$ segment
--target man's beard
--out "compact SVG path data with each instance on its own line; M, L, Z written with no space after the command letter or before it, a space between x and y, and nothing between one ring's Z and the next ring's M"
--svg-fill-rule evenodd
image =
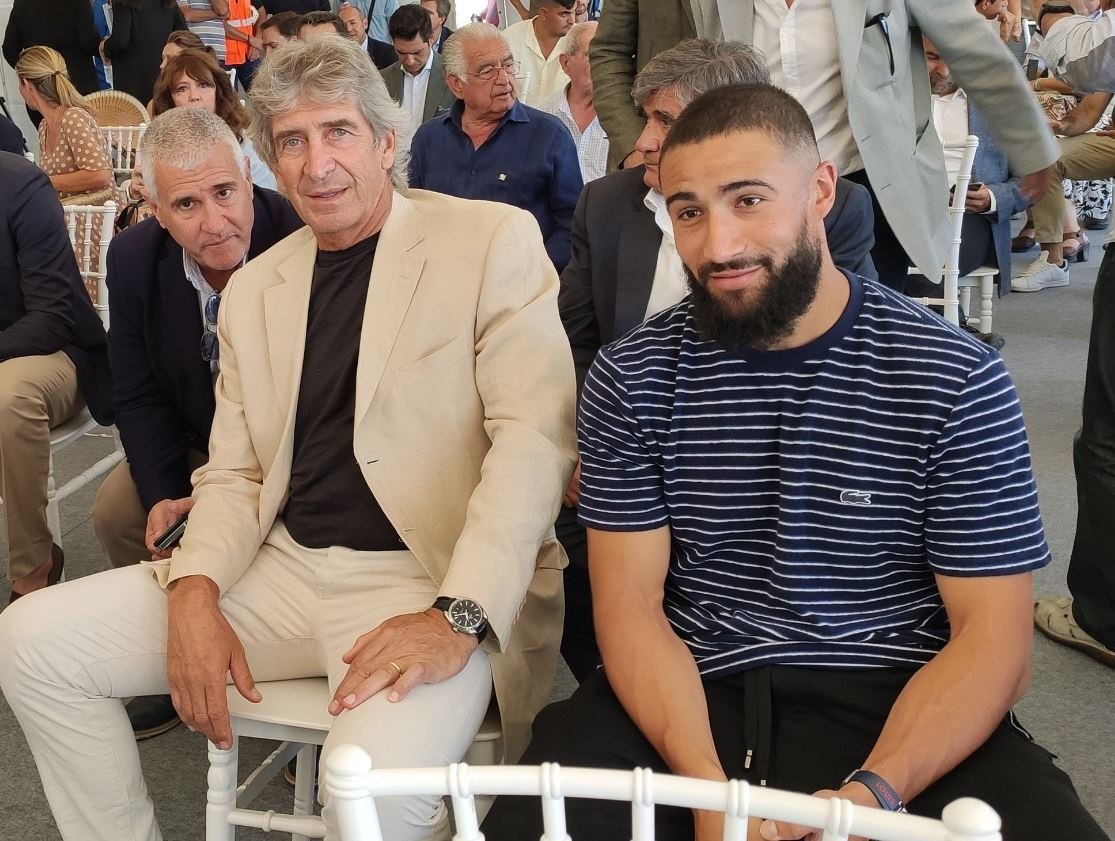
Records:
M959 86L954 82L950 76L944 76L931 72L930 77L932 94L939 96L946 96L951 94L958 90Z
M700 267L696 276L685 266L685 272L690 292L691 307L700 337L704 340L718 341L733 347L747 347L761 350L769 348L791 334L797 322L813 303L819 284L822 259L820 247L803 227L790 254L777 267L768 255L752 259L737 258L724 263L707 263ZM761 287L714 293L708 290L708 280L711 273L729 270L745 270L756 266L765 267L767 276Z

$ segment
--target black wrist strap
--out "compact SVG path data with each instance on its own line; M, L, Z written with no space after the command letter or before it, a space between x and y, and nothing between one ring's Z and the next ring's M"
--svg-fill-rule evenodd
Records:
M879 775L867 770L857 769L845 778L842 785L846 785L850 782L857 782L867 787L875 797L882 809L893 812L905 812L906 808L897 792Z

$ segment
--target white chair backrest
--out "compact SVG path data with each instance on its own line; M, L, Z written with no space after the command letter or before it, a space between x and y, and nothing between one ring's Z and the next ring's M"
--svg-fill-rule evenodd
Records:
M112 236L117 207L115 203L110 201L101 206L77 205L63 207L69 237L83 282L106 329L109 325L108 295L106 281L107 252Z
M379 828L374 797L418 794L451 798L457 841L482 841L473 797L481 795L540 797L544 828L543 841L568 841L564 807L565 797L631 802L632 815L631 841L654 841L654 805L667 805L725 813L724 841L745 841L748 818L756 817L787 821L823 830L823 841L845 841L852 834L883 841L1001 841L1001 822L995 811L981 801L965 797L947 806L941 820L857 807L844 800L833 800L749 785L738 780L725 783L656 774L645 768L628 771L560 767L552 763L539 766L506 766L471 767L462 763L441 768L372 770L369 756L359 746L343 745L331 752L324 780L339 824L341 841L384 841Z
M129 177L137 162L137 151L147 127L145 124L136 126L102 126L101 130L106 139L111 164L115 175Z

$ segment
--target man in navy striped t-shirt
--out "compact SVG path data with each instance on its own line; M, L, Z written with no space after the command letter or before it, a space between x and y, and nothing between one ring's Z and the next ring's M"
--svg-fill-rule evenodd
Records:
M1032 571L1048 563L1024 426L1012 383L998 354L916 304L832 265L822 221L834 198L836 170L819 159L809 119L793 97L773 87L736 85L702 95L675 122L660 160L661 182L691 295L600 352L581 392L581 520L587 526L595 615L604 666L567 701L543 711L524 761L619 767L645 766L693 777L732 778L852 800L855 804L936 815L959 795L979 796L1000 812L1008 841L1105 839L1065 776L1013 720L1010 711L1028 682ZM570 835L583 841L628 837L628 809L578 800L568 806ZM484 826L489 841L538 837L536 809L504 798ZM720 817L662 809L658 817L658 838L709 841L723 837ZM797 840L808 830L766 820L752 837Z

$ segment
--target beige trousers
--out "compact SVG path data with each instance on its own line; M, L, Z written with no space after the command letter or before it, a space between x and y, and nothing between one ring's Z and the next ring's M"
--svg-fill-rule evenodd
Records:
M31 594L0 613L0 685L26 736L61 836L66 841L157 841L162 838L143 779L136 745L121 698L169 692L166 675L166 597L147 568L135 565L99 573ZM436 596L437 587L410 552L362 553L344 549L310 550L296 544L278 523L243 577L224 594L219 605L244 646L249 666L256 682L325 675L334 689L347 670L340 657L358 637L392 616L426 609ZM491 694L491 669L486 653L477 649L462 672L441 684L420 686L401 702L389 704L383 692L336 718L323 749L326 755L339 744L354 743L368 751L376 767L437 766L461 760L482 722ZM449 838L447 814L441 799L436 798L389 798L377 804L386 838L403 841ZM338 838L329 804L322 808L329 838ZM267 686L259 686L266 704Z
M1079 180L1094 180L1115 177L1115 138L1085 134L1079 136L1059 139L1062 155L1054 165L1052 178L1047 193L1032 206L1032 217L1035 229L1035 240L1040 243L1061 243L1064 232L1064 197L1062 179Z
M72 418L84 405L78 387L75 366L63 351L47 355L17 357L0 362L0 496L3 500L9 546L8 577L13 579L25 576L50 559L53 540L46 517L47 484L50 462L50 429Z
M114 468L105 478L97 492L93 505L91 517L95 533L112 567L121 567L151 559L145 543L147 516L131 474L129 463L125 460ZM191 449L188 453L188 462L191 472L207 462L207 455Z

